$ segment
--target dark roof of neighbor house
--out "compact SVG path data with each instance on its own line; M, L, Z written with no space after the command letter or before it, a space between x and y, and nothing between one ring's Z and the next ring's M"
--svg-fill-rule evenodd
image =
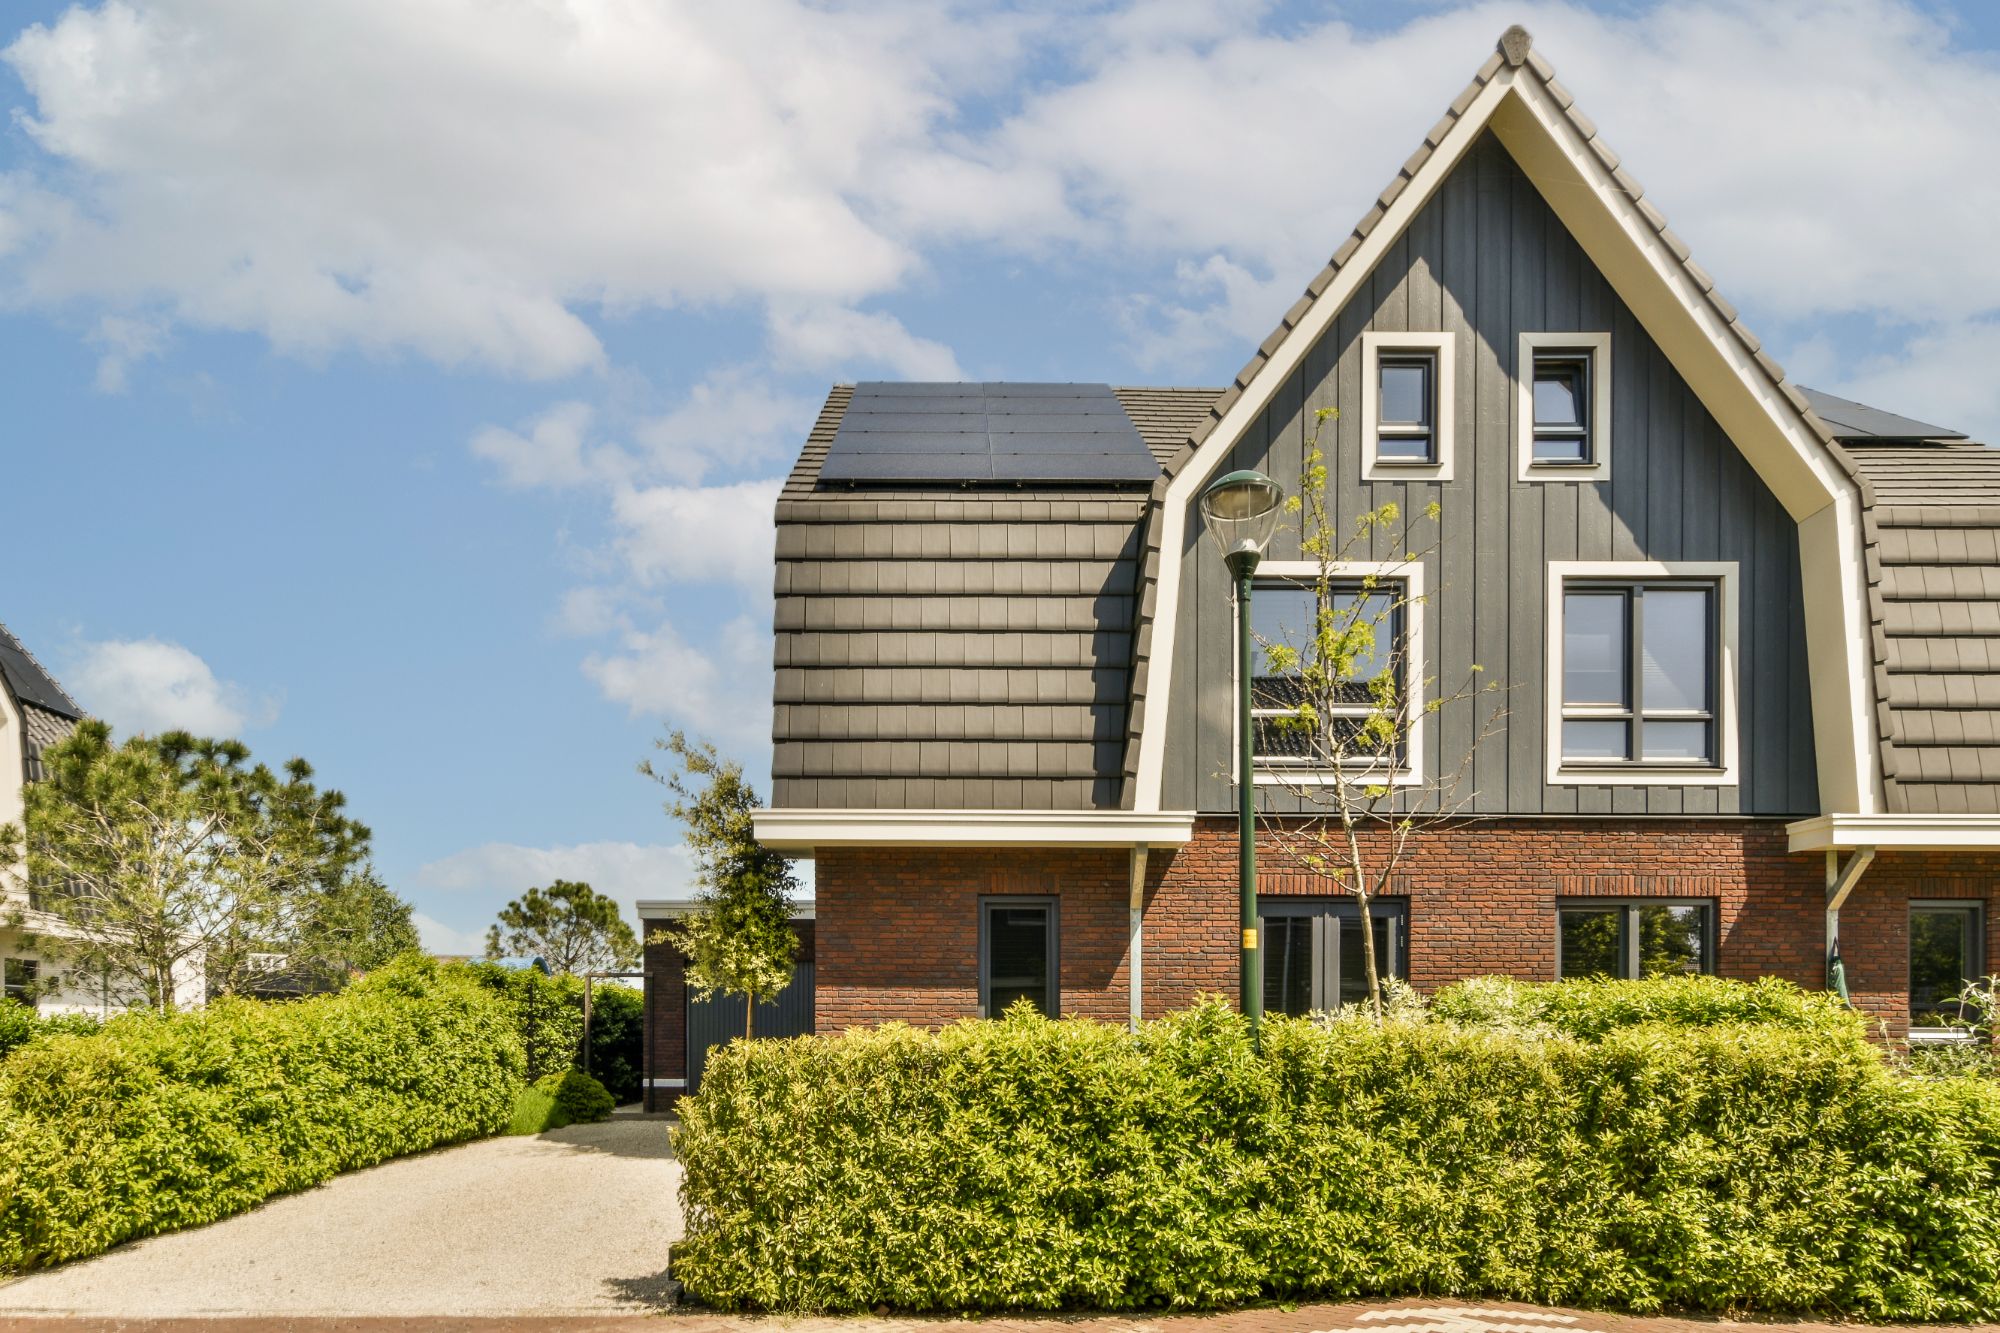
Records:
M914 482L984 487L1041 486L1128 487L1149 485L1161 468L1109 385L1076 383L992 383L864 382L855 386L819 474L822 484L901 486Z
M1060 486L999 490L921 480L887 489L819 486L820 472L855 394L853 385L833 388L777 503L773 803L782 807L1082 809L1119 802L1141 524L1148 491ZM1111 389L1156 464L1177 448L1215 392L1203 389Z
M0 625L0 680L16 702L23 717L23 763L27 780L36 780L41 776L40 755L44 749L67 737L85 714L31 653L4 625Z
M1963 440L1967 438L1962 432L1918 421L1800 385L1800 391L1836 440L1846 443L1876 443Z
M1965 812L2000 810L2000 450L1960 441L1894 444L1847 442L1841 446L1862 477L1871 624L1887 806L1896 813Z

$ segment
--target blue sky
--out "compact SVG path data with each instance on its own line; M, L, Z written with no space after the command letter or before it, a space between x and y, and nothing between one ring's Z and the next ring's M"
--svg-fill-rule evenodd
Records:
M1520 21L1778 359L1806 383L2000 439L2000 154L2000 22L1986 4L1254 4L1177 0L1138 5L667 4L624 0L347 0L328 6L128 0L16 7L0 83L13 114L0 145L0 392L11 409L3 505L15 576L0 593L3 618L92 709L128 731L175 725L239 733L265 759L303 753L374 828L380 869L417 906L435 948L469 947L502 901L555 875L590 879L628 901L685 888L677 835L634 766L667 724L712 736L760 774L768 768L769 500L828 383L849 378L1044 378L1192 384L1225 382L1511 23Z

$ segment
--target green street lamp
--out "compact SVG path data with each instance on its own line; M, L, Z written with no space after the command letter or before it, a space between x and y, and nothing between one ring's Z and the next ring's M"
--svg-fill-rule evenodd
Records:
M1254 647L1250 614L1253 575L1274 532L1282 503L1282 491L1272 479L1256 471L1240 470L1221 477L1202 494L1199 503L1204 522L1220 548L1225 563L1236 584L1238 659L1238 747L1236 776L1239 798L1239 885L1241 912L1241 942L1240 1009L1250 1021L1253 1043L1257 1042L1262 1016L1262 978L1255 879L1255 820L1252 762L1252 672Z

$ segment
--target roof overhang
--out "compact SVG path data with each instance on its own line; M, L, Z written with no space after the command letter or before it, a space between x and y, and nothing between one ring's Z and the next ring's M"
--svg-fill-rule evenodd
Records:
M641 921L677 919L691 914L700 907L700 900L693 898L640 900L635 903L635 912ZM815 919L816 907L815 902L807 901L794 907L791 917L793 921L809 921Z
M775 850L808 857L824 848L922 846L981 848L1122 848L1183 845L1193 836L1194 812L1141 811L764 809L752 813L757 840Z
M1829 814L1787 824L1789 852L1862 849L1918 851L1957 851L2000 850L2000 814Z

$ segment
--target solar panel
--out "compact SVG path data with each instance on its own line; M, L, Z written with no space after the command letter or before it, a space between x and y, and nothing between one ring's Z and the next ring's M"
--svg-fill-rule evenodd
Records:
M1800 386L1801 392L1813 409L1828 425L1836 439L1860 441L1908 441L1955 440L1968 438L1962 432L1921 422L1863 404Z
M1109 385L1095 384L1017 383L867 383L857 385L819 473L822 482L831 484L1070 485L1134 486L1151 484L1160 474L1157 462Z

